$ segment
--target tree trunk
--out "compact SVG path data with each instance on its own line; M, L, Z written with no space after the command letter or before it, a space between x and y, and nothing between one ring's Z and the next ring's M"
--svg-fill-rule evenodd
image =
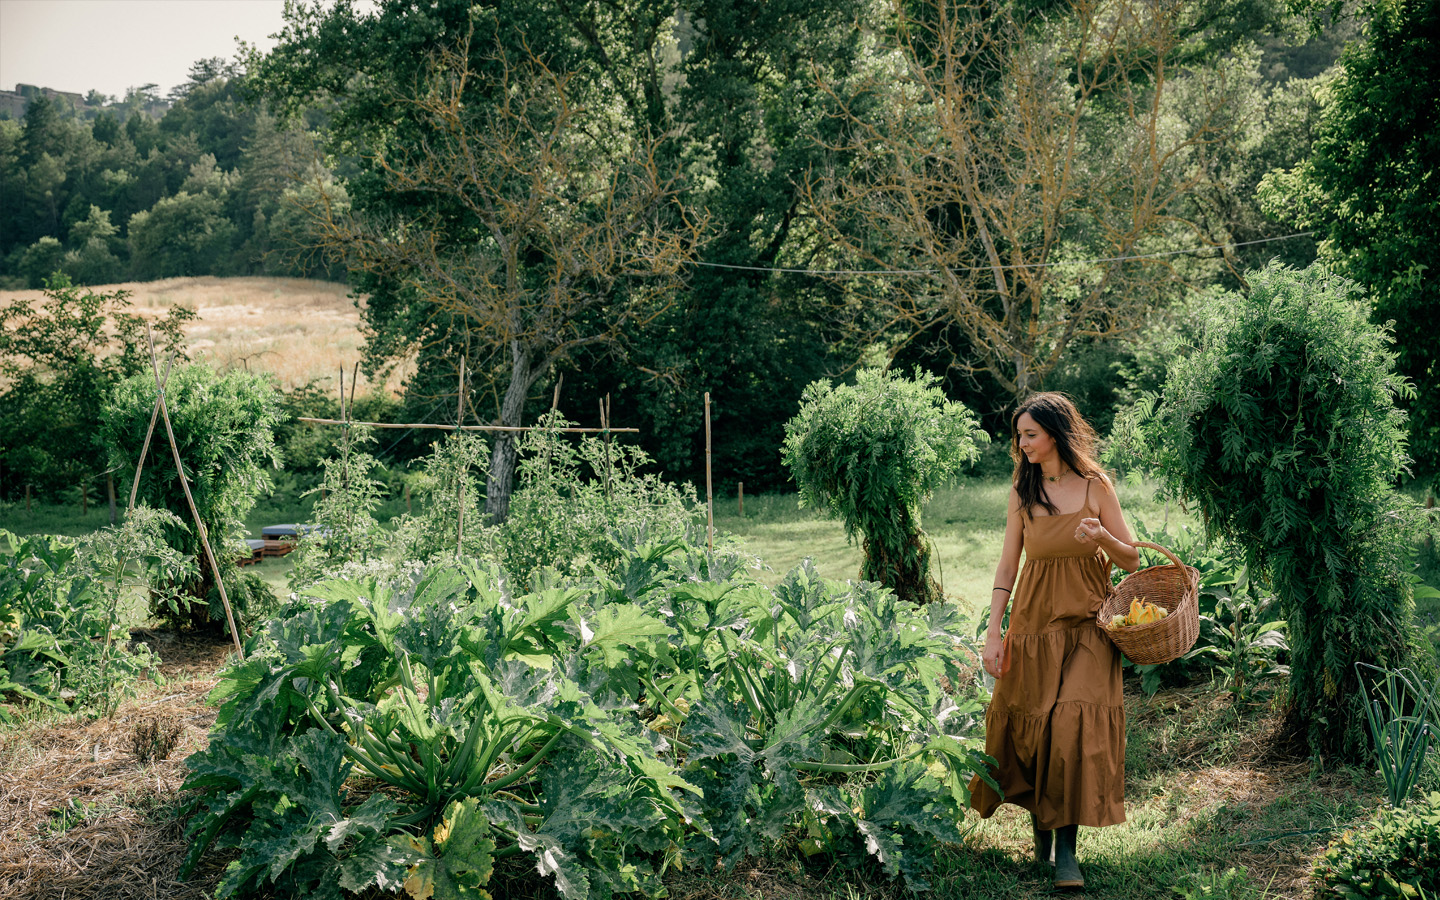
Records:
M486 489L486 515L491 524L499 524L507 519L518 452L519 432L498 432L492 451ZM515 341L512 345L512 375L501 404L499 425L513 427L520 426L525 402L530 388L541 372L532 369L530 349Z

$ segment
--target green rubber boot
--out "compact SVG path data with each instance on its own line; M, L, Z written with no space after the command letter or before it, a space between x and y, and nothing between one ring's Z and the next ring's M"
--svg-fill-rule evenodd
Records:
M1058 889L1081 888L1085 885L1075 853L1078 834L1078 825L1068 825L1055 830L1054 848L1055 858L1054 887Z
M1054 865L1053 844L1053 831L1041 829L1036 816L1032 813L1031 818L1034 843L1035 859L1037 863Z

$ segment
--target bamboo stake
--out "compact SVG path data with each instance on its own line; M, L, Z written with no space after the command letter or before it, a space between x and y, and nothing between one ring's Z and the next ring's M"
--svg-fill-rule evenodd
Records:
M202 546L216 579L216 583L226 615L231 634L239 659L243 662L245 658L243 648L239 639L231 605L228 599L219 567L208 539L207 531L200 517L186 477L169 416L151 330L147 322L147 337L149 341L152 369L157 386L160 415L165 425L178 475L188 506L196 524Z
M462 556L463 548L464 494L465 472L460 470L457 474L457 559ZM457 394L457 429L463 428L466 359L462 356L459 369L459 384Z
M147 431L137 463L136 473L132 485L132 489L127 507L127 516L133 509L135 505L140 477L160 411L160 399L168 383L174 358L173 349L167 360L164 375L160 380L158 394L152 409L152 414Z
M549 424L553 425L558 411L558 403L563 382L563 371L558 376L553 393ZM547 439L545 445L545 462L544 471L548 474L550 470L551 459L553 452L553 440ZM545 431L554 431L554 428L546 428Z
M707 497L707 547L713 553L714 517L713 488L711 471L712 455L710 394L707 390L704 395L704 412L706 448L705 453L705 462Z
M467 425L460 426L430 423L386 423L353 421L348 424L383 429L427 429L453 431L516 432L527 432L535 430L555 431L561 433L601 433L606 429L586 427L574 427L558 429L542 428L535 426L513 426ZM345 421L338 419L307 417L296 417L295 421L315 424L346 425ZM611 428L609 433L641 433L639 428Z
M606 470L604 478L605 495L608 502L611 498L611 465L609 418L609 393L600 402L600 420L603 437Z

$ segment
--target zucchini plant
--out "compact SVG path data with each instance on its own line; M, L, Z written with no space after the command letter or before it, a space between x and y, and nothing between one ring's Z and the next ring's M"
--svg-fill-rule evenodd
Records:
M919 611L875 585L826 584L806 565L773 591L746 578L737 561L705 553L677 539L617 542L620 565L582 580L538 572L522 594L499 568L468 560L440 562L397 582L333 580L314 585L252 638L246 662L228 669L211 697L222 704L209 748L189 760L195 792L188 873L211 848L238 848L217 893L221 897L260 894L336 896L373 887L421 898L479 896L499 868L516 875L529 866L569 899L634 892L658 897L665 869L688 861L725 863L787 843L808 853L869 854L919 890L939 842L958 838L967 777L986 762L967 736L982 709L977 695L942 691L963 684L959 620L942 604Z

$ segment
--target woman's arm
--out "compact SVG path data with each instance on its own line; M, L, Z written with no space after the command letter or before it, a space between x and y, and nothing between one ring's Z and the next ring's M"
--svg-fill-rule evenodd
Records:
M1006 527L1001 556L994 577L985 645L982 662L987 672L998 677L1003 663L1002 624L1018 571L1023 539L1023 527L1018 492L1012 487L1008 498Z
M1111 561L1127 572L1133 572L1139 567L1139 551L1133 544L1134 539L1125 522L1119 504L1117 495L1110 481L1103 474L1097 479L1102 487L1099 500L1100 518L1082 518L1074 536L1082 544L1094 544L1103 549Z

